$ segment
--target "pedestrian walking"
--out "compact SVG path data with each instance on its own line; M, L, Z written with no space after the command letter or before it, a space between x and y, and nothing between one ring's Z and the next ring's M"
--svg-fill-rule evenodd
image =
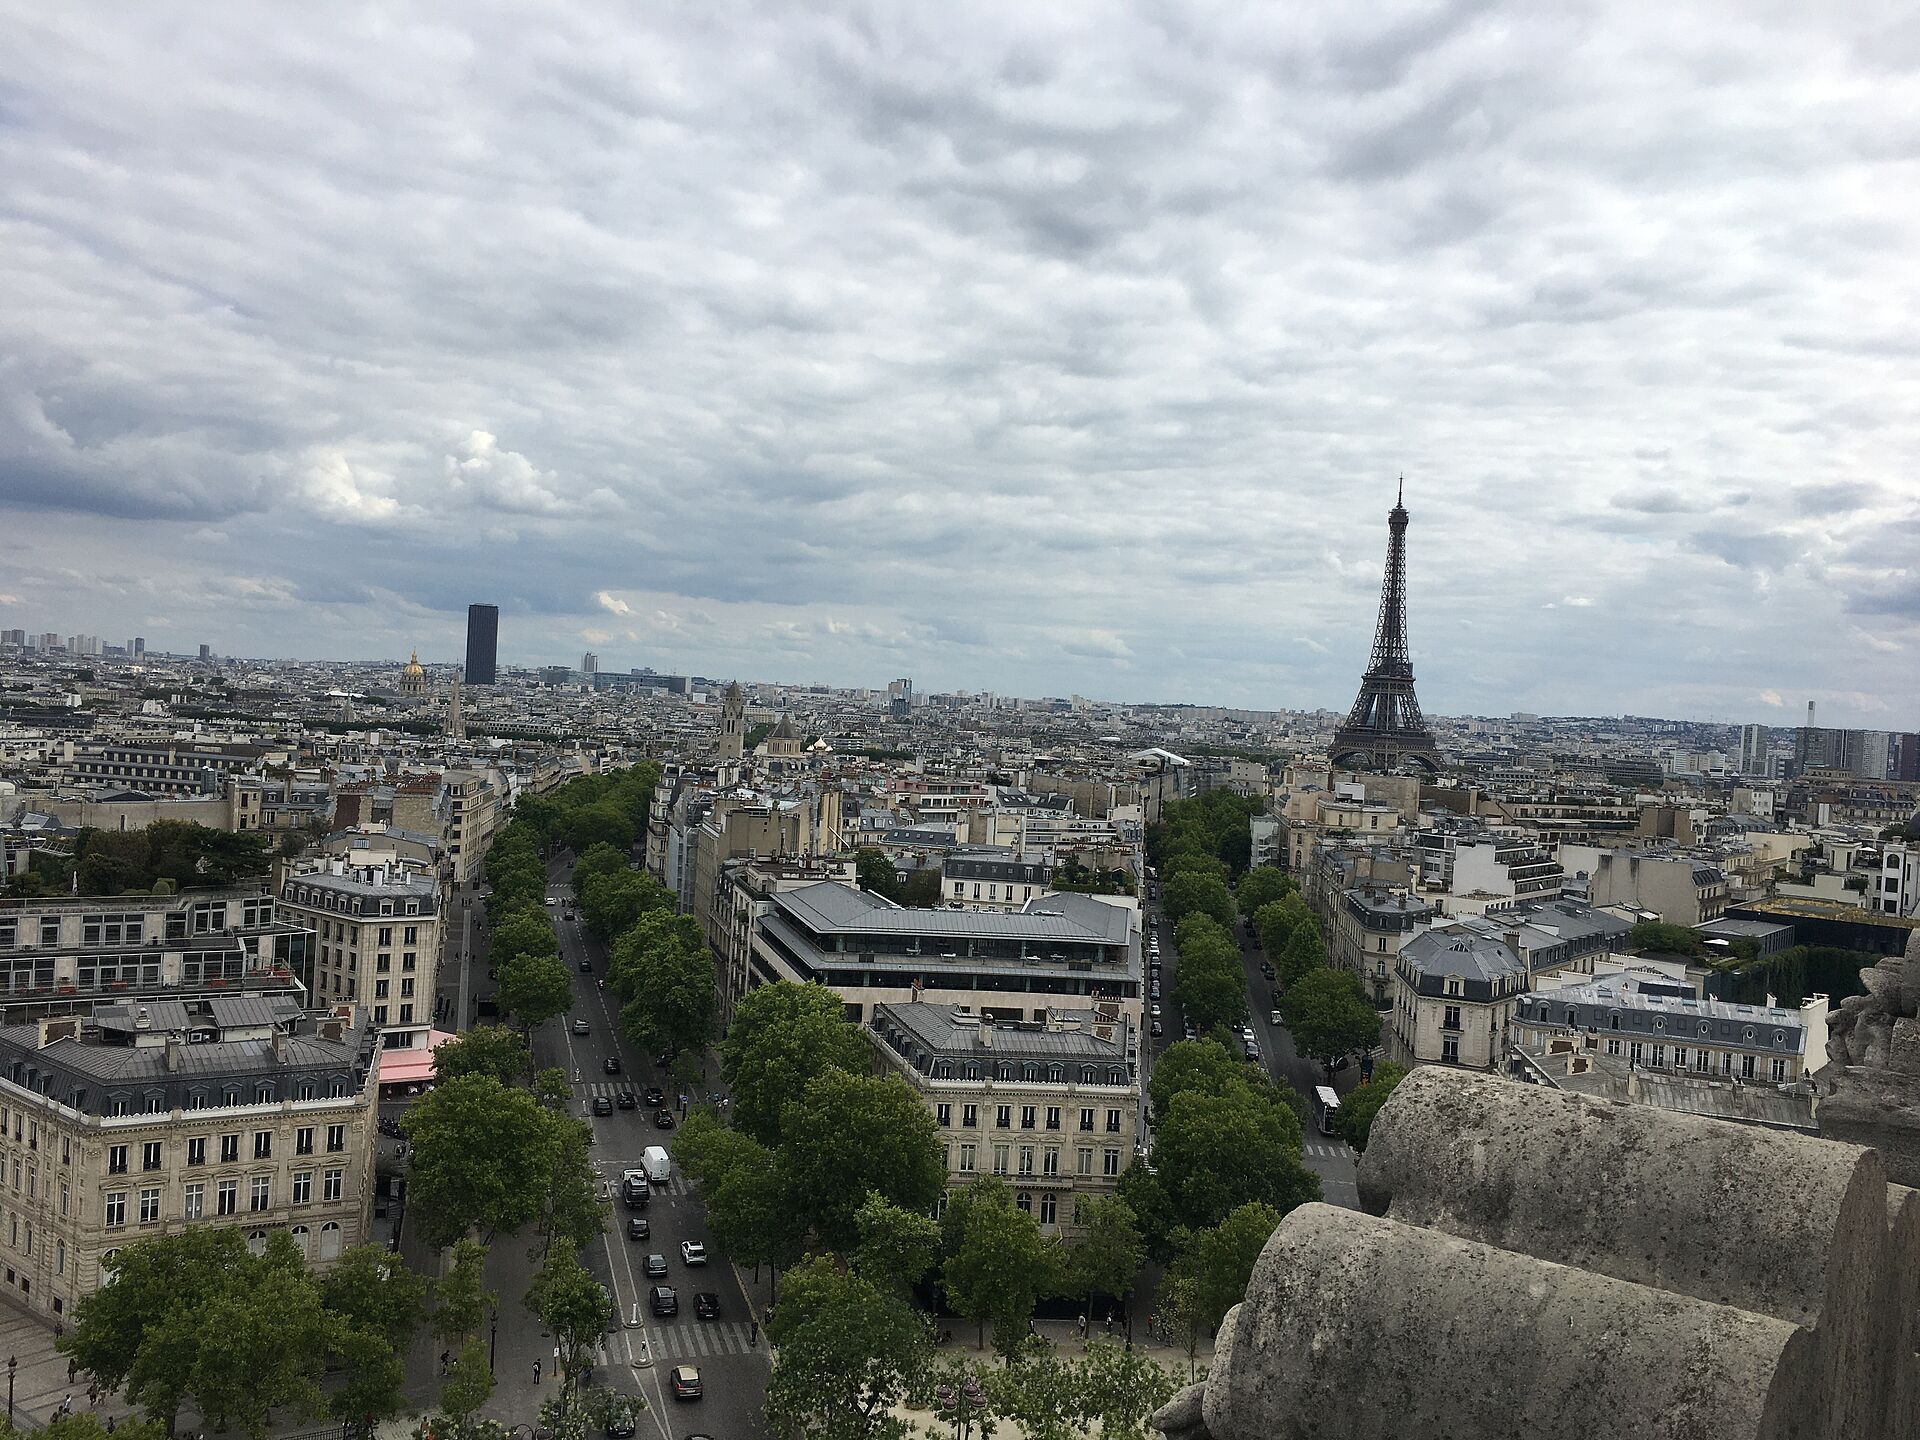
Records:
M533 1382L537 1387L541 1382L542 1364L540 1359L536 1358L533 1362Z
M1077 1332L1082 1339L1086 1339L1088 1322L1086 1314L1083 1312L1076 1317L1076 1328Z
M750 1321L750 1346L757 1346L757 1342L760 1328L757 1320Z
M67 1372L68 1384L74 1383L77 1371L77 1359L70 1358L68 1363Z
M450 1351L443 1351L440 1357L439 1364L440 1367L439 1372L442 1376L449 1374L450 1362Z
M105 1428L107 1434L111 1436L114 1432L116 1422L114 1416L109 1416Z

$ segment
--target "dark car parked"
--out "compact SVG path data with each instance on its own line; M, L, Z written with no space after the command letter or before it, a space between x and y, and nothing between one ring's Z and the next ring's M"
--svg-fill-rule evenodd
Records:
M675 1128L676 1121L673 1112L669 1109L663 1107L655 1111L654 1122L655 1129L670 1130Z
M651 1313L656 1316L672 1316L678 1313L677 1295L671 1286L655 1285L650 1289L649 1304Z
M659 1087L649 1086L644 1090L644 1103L649 1107L657 1107L665 1104L665 1094Z
M607 1096L595 1096L592 1103L592 1111L595 1116L607 1116L613 1113L613 1103Z

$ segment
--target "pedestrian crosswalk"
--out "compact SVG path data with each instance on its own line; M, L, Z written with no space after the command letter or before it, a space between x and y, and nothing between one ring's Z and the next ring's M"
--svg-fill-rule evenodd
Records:
M585 1083L578 1087L583 1094L589 1097L598 1097L603 1096L610 1099L616 1099L622 1092L630 1092L638 1096L639 1092L637 1087L617 1081Z
M694 1358L747 1353L756 1348L764 1348L763 1341L753 1338L748 1322L702 1321L684 1315L673 1319L650 1319L643 1331L633 1332L636 1337L645 1336L656 1361L680 1361Z
M1352 1159L1353 1153L1350 1147L1343 1143L1326 1143L1313 1141L1303 1143L1303 1154L1308 1157L1331 1159L1345 1158Z

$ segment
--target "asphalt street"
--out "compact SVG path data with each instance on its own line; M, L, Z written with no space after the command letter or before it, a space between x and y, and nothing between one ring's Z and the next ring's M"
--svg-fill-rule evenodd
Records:
M1243 924L1235 924L1235 938L1241 948L1249 995L1250 1023L1261 1054L1261 1066L1310 1100L1314 1087L1325 1082L1319 1063L1298 1055L1286 1027L1269 1023L1273 983L1265 979L1259 968L1264 956L1246 937ZM1326 1202L1358 1209L1355 1152L1341 1139L1320 1134L1310 1123L1304 1137L1302 1161L1320 1177ZM1183 1038L1180 1009L1171 999L1177 980L1178 957L1174 929L1156 903L1149 907L1149 921L1160 937L1162 1036L1149 1039L1149 1050L1154 1059L1169 1044ZM1357 1071L1351 1067L1335 1077L1334 1089L1343 1095L1359 1081Z
M574 1009L534 1032L535 1065L561 1069L572 1083L574 1112L594 1128L593 1160L611 1208L604 1236L581 1253L581 1260L614 1295L621 1323L604 1337L592 1381L645 1398L638 1440L680 1440L693 1434L756 1438L765 1435L762 1414L771 1361L737 1273L707 1229L702 1207L677 1171L643 1211L628 1211L620 1200L620 1176L640 1167L645 1147L662 1144L671 1152L683 1106L672 1079L620 1036L614 999L601 985L607 954L571 911L571 892L562 863L550 875L551 914L575 988ZM495 1373L500 1387L486 1413L524 1421L554 1384L552 1338L519 1301L537 1265L537 1237L525 1236L495 1244L487 1281L501 1298ZM657 1127L653 1111L641 1104L597 1117L591 1111L597 1095L615 1102L624 1090L642 1098L649 1085L664 1091L675 1122L673 1131ZM704 1394L699 1401L675 1401L669 1373L682 1364L697 1368ZM674 1288L679 1302L679 1315L659 1318L649 1313L649 1288L659 1282ZM702 1290L718 1296L718 1318L695 1318L694 1295ZM679 1246L689 1240L704 1244L709 1258L704 1265L686 1265ZM628 1218L645 1216L651 1233L646 1240L628 1240ZM665 1281L646 1278L647 1255L666 1257ZM479 960L474 985L487 991L484 960ZM540 1361L540 1393L533 1390L534 1361Z

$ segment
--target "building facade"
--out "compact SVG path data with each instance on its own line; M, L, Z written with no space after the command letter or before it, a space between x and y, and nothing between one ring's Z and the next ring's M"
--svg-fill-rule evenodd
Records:
M1442 1064L1492 1072L1501 1065L1515 1008L1530 987L1524 961L1504 942L1464 931L1426 930L1399 950L1392 1026L1388 1046L1389 1058L1401 1064Z
M323 1264L368 1238L373 1178L376 1048L373 1030L356 1011L308 1017L293 1000L235 996L193 1002L163 1001L102 1006L91 1015L0 1027L0 1160L12 1181L0 1198L0 1250L7 1300L53 1323L71 1315L73 1305L104 1283L103 1265L125 1244L202 1225L244 1226L250 1248L263 1251L271 1229L287 1229L306 1258Z
M942 887L944 902L952 909L1016 912L1039 895L1047 893L1052 874L1050 865L1020 858L1009 851L953 850L942 863Z
M465 662L463 678L466 685L494 685L496 681L498 626L499 613L497 605L471 604L469 608Z
M984 1175L1000 1178L1012 1189L1017 1207L1033 1215L1047 1234L1073 1234L1077 1207L1085 1200L1114 1193L1138 1142L1139 1096L1128 1057L1138 1043L1118 1007L1054 1011L1045 1022L995 1022L953 1005L926 1003L876 1004L866 1027L885 1072L905 1078L932 1112L947 1165L949 1190L963 1188Z
M294 871L281 883L279 915L314 932L313 1003L319 1006L364 1004L388 1048L410 1048L421 1043L432 1018L441 935L440 890L434 871L394 859L360 865L337 857Z

